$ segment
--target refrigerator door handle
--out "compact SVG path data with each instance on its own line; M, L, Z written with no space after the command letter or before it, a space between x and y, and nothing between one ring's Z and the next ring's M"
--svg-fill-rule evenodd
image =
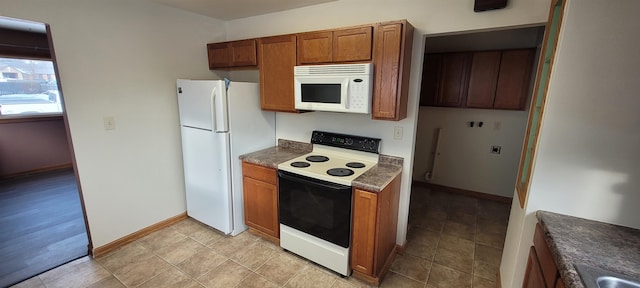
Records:
M213 88L212 93L212 100L213 108L212 106L213 114L213 126L215 132L228 132L227 113L227 101L224 88L224 84L222 81L222 85L217 85Z

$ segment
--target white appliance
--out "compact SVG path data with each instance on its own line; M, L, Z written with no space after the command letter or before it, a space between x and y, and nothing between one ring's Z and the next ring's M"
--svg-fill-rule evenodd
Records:
M181 131L187 210L189 216L226 234L236 235L248 228L244 224L241 162L238 157L243 154L270 147L275 144L275 113L260 110L259 84L254 83L231 82L223 80L188 80L178 79L177 90Z
M371 111L371 107L373 64L369 63L362 63L358 64L320 65L294 66L294 88L295 108L301 110L323 111L353 113L369 114Z
M319 131L313 131L311 141L314 145L312 152L282 163L278 165L278 184L280 235L280 243L281 247L346 276L351 274L349 263L351 238L352 208L352 181L377 164L380 139Z

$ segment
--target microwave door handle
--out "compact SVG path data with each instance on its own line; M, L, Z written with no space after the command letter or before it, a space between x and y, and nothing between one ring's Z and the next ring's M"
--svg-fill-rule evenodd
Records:
M308 179L300 177L295 177L290 175L285 172L281 171L278 171L278 176L287 180L288 180L300 183L318 186L334 190L345 189L349 189L349 186L345 186L345 185L327 182L325 182L311 181L314 179Z
M348 78L343 81L342 85L346 91L340 91L343 92L342 95L345 95L344 99L340 99L343 100L344 106L346 109L350 108L349 106L350 98L349 100L350 94L350 84L351 80L352 79Z

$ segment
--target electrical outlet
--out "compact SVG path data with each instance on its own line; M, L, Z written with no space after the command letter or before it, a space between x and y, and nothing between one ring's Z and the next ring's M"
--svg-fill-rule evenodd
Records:
M501 152L501 146L491 146L491 153L494 154L500 154Z
M104 119L104 129L107 130L115 130L115 120L113 116L105 116Z
M403 128L399 126L395 126L394 131L394 139L397 140L401 140L403 136Z

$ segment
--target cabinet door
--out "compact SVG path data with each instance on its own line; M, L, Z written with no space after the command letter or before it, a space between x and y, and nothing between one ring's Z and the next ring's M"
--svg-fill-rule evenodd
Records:
M366 191L355 189L354 193L352 238L351 265L352 269L367 275L374 276L374 257L376 229L377 205L377 194Z
M297 61L298 65L318 63L331 63L333 58L332 54L333 38L331 31L326 31L324 32L314 32L298 34L297 37L297 43L298 57Z
M557 278L559 278L559 272L554 259L545 239L544 233L540 225L541 224L536 224L533 241L536 251L536 253L540 268L547 287L553 287L555 283Z
M373 119L389 120L393 120L397 121L406 118L407 110L408 88L408 84L410 69L410 63L413 35L413 28L406 20L401 22L383 23L377 25L375 29L374 46L374 81L372 115Z
M495 99L494 104L494 108L499 109L524 109L526 100L529 90L533 61L535 54L535 50L531 49L525 49L523 50L512 50L503 52L500 67L500 71L498 79Z
M473 108L493 108L501 56L501 51L490 51L486 52L473 52L470 70L468 89L466 100L466 107Z
M258 39L258 52L260 76L261 108L264 110L268 110L290 112L295 112L294 97L294 88L293 71L296 64L296 35L285 35L283 36L266 37Z
M257 66L256 42L253 38L249 40L244 40L231 42L229 43L231 54L231 66L236 67Z
M565 288L564 282L563 282L562 278L558 278L556 282L555 288Z
M247 177L243 177L244 212L246 224L251 227L275 238L279 238L278 207L277 189L275 185Z
M363 61L367 61L371 60L372 44L372 26L340 30L333 31L333 61L336 62Z
M399 204L399 200L401 177L397 176L394 180L384 188L381 192L377 193L377 237L375 246L374 267L374 274L378 277L396 246L397 224Z
M226 68L230 66L231 60L231 52L228 43L207 43L207 48L209 64L209 69Z
M539 262L536 255L536 251L533 245L530 249L529 257L526 270L523 284L523 288L545 288L547 287L545 283L539 266Z
M421 86L420 99L420 106L432 106L436 105L437 94L438 90L438 86L440 74L440 69L442 54L426 54L424 58L423 65L423 70Z
M459 107L463 106L467 88L467 83L469 59L469 53L452 53L443 55L440 74L441 74L437 99L437 106Z

